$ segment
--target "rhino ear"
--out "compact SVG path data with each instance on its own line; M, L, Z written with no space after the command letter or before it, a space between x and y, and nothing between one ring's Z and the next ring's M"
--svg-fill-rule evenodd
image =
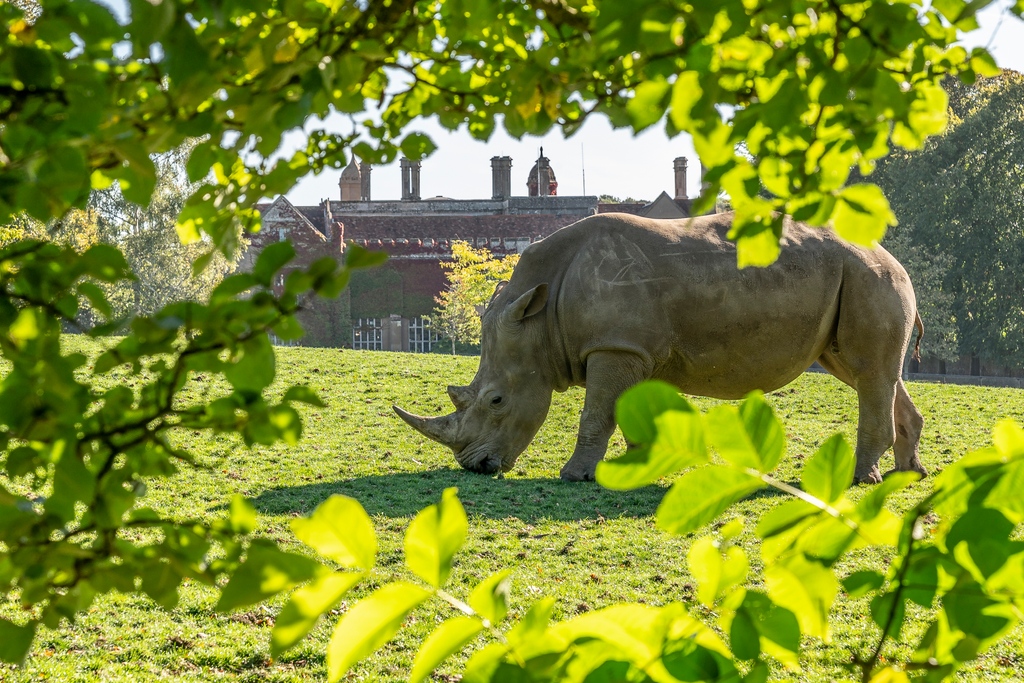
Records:
M505 287L509 282L506 280L502 280L497 283L494 291L488 303L492 302Z
M548 283L543 283L526 292L515 301L509 305L505 312L509 320L517 322L536 314L543 310L546 305L548 296Z

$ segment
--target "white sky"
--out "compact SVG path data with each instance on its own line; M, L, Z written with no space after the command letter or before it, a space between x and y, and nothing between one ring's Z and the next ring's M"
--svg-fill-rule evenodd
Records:
M689 157L689 196L696 195L699 175L698 161L689 137L684 134L670 140L658 125L633 138L628 129L613 130L604 118L595 115L571 139L564 139L560 132L554 131L542 138L527 137L519 142L498 129L488 143L474 141L466 131L448 132L431 120L413 128L430 134L439 149L421 163L421 196L425 198L439 195L460 199L489 198L491 194L490 157L507 155L512 157L512 190L514 195L525 195L527 175L542 145L558 180L560 196L584 194L583 171L585 161L586 193L592 195L606 194L652 200L664 190L672 194L674 185L673 159L678 156ZM1000 66L1024 71L1024 22L1006 14L990 46ZM339 199L338 180L341 172L331 169L318 176L308 175L286 196L297 205L316 205L323 198ZM387 166L375 166L372 177L372 198L378 200L399 199L401 195L399 166L397 161ZM1002 1L980 14L981 29L969 35L965 44L970 47L990 43L1007 1Z
M490 157L507 155L512 157L512 190L514 195L525 195L527 175L542 145L557 178L559 195L609 195L652 200L663 191L674 191L673 158L683 155L689 159L688 195L696 196L699 182L699 163L688 135L680 135L670 140L657 125L634 137L628 129L613 130L604 117L594 116L571 139L564 139L560 131L554 130L542 138L526 137L517 141L498 129L487 143L475 141L464 130L448 132L431 119L411 128L429 134L439 149L421 163L421 197L444 196L459 199L489 198L491 194ZM979 15L980 28L966 37L965 46L989 45L999 66L1024 72L1024 23L1004 11L1013 0L999 0ZM340 197L338 182L341 170L330 169L318 176L308 175L286 195L296 205L315 205L325 198L336 199ZM372 177L372 198L378 200L401 199L399 165L397 161L387 166L375 166ZM126 0L98 0L123 17L127 14ZM282 150L304 146L302 133L296 132L286 137ZM337 130L350 130L346 119L336 116L328 119L328 127L337 126Z

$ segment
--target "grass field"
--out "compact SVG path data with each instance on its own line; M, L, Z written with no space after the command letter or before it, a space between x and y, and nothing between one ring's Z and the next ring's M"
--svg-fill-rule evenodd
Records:
M329 407L305 412L305 435L298 447L247 449L235 440L198 437L189 444L209 465L209 469L184 471L173 479L151 483L148 504L179 516L218 516L231 495L239 492L253 500L261 514L261 531L295 549L287 524L336 492L359 499L375 520L381 543L377 582L365 584L351 599L404 572L400 550L404 529L417 510L436 501L445 487L457 486L470 518L469 541L457 558L451 587L454 592L504 567L513 568L513 615L542 593L557 597L556 618L564 618L622 600L659 604L694 597L684 558L690 539L667 536L655 528L653 514L668 483L628 493L609 492L595 485L565 484L556 478L573 445L584 392L575 389L556 396L546 425L511 473L501 480L459 470L450 452L413 432L390 410L393 402L421 415L449 412L445 384L467 384L476 370L476 358L302 349L280 349L278 364L280 387L301 382L318 391ZM334 620L320 624L312 636L278 661L269 661L269 634L279 603L232 615L214 613L215 591L186 584L179 607L168 612L137 596L112 595L102 599L73 626L41 632L24 669L0 668L0 681L211 681L305 681L325 679L324 650ZM921 457L931 472L988 442L990 429L999 418L1024 416L1024 390L913 384L908 389L926 418ZM857 415L855 393L828 376L808 374L769 397L791 438L779 476L797 482L802 461L836 430L853 440ZM846 680L849 657L875 636L865 602L838 598L831 646L809 641L802 681ZM352 680L395 680L405 678L417 646L442 613L428 608L416 612L396 641L353 672ZM1022 680L1024 653L1019 630L960 675L964 681ZM752 521L784 498L766 493L741 502L734 511ZM927 481L913 486L892 504L905 507L928 489ZM861 552L858 566L882 567L887 559L879 552ZM441 669L438 680L455 680L456 664ZM759 557L751 531L744 540L753 560ZM195 380L191 391L218 391ZM622 452L623 443L618 435L610 453ZM715 402L698 399L704 409Z

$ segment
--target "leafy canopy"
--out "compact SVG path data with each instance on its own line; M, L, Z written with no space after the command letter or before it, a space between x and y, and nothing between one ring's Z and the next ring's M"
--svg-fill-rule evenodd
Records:
M117 180L126 199L147 206L157 178L151 155L171 150L190 137L209 136L191 152L187 168L191 181L203 181L178 218L179 233L186 242L206 234L229 255L238 246L234 222L253 225L259 220L251 206L260 198L286 192L305 173L344 165L348 148L366 161L383 164L399 154L421 159L436 147L424 134L406 131L411 123L426 116L485 141L499 124L514 136L543 133L557 125L570 134L594 113L638 131L663 121L670 134L688 132L708 172L707 208L721 189L727 191L737 214L733 232L742 265L773 261L782 225L777 210L820 225L832 221L841 235L869 245L894 221L884 196L870 184L844 186L854 164L866 170L894 144L913 149L946 126L946 96L938 82L949 73L968 79L995 72L991 56L981 47L969 52L954 43L988 2L831 2L827 0L636 0L628 3L606 0L383 0L375 3L338 0L130 0L127 24L123 26L100 3L49 0L33 24L11 3L0 5L6 31L0 61L0 224L23 209L43 222L84 204L91 190ZM305 126L307 146L277 160L284 133ZM333 111L354 116L351 132L329 132L321 120ZM774 198L757 197L762 182ZM735 152L741 141L753 157Z

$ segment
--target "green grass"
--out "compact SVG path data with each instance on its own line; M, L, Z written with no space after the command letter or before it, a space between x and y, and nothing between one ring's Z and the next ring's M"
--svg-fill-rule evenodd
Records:
M261 514L261 532L297 549L287 527L292 518L309 513L331 494L357 498L374 518L381 543L378 577L361 587L341 608L387 580L404 575L400 543L406 526L416 511L436 501L445 487L457 486L470 518L469 541L456 558L451 585L457 595L495 570L512 567L514 616L544 593L557 597L556 618L564 618L624 600L657 604L694 598L693 585L684 564L690 539L669 536L655 528L653 515L668 483L628 493L609 492L595 485L565 484L556 478L573 447L583 390L556 394L548 421L511 473L501 480L458 469L450 451L415 434L391 412L392 402L425 415L449 411L445 384L467 384L476 370L476 358L282 348L278 358L279 386L301 383L316 389L328 403L327 409L305 411L305 435L298 447L247 449L235 440L189 436L189 444L211 467L184 471L172 479L151 482L147 504L177 516L219 516L232 493L252 498ZM336 617L327 620L301 645L273 663L269 657L269 633L280 602L233 615L214 613L215 591L193 584L184 586L180 607L166 612L143 597L115 595L102 598L75 625L41 632L24 669L0 668L0 681L156 681L305 681L325 679L324 650ZM933 473L968 451L985 445L997 419L1024 415L1024 390L913 384L908 389L926 418L921 458ZM840 430L853 442L857 414L855 393L828 376L809 374L768 397L791 437L779 477L797 483L802 463L831 434ZM845 680L852 651L863 651L877 634L867 615L867 602L839 598L833 612L833 642L829 647L808 640L803 681ZM397 639L374 658L356 667L351 680L395 680L405 678L419 642L446 612L429 608L417 611ZM1024 660L1020 629L959 675L965 681L1018 680ZM753 521L784 498L767 492L738 504L731 514ZM882 568L887 560L882 552L863 551L855 558L858 567ZM928 489L924 482L891 500L902 510ZM748 529L744 540L758 576L758 545ZM454 680L456 662L442 669L439 680ZM218 392L199 379L188 390ZM620 453L624 442L616 435L610 453ZM697 399L703 409L715 402ZM16 607L0 604L0 614Z

